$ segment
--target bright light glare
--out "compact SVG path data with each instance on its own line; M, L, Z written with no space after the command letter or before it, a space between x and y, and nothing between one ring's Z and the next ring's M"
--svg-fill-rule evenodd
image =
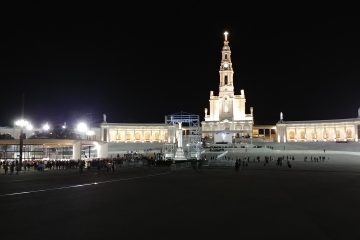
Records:
M50 129L50 125L47 123L45 123L42 128L44 131L48 131Z
M26 129L30 131L33 130L33 126L29 123L26 127Z
M25 127L29 130L32 130L32 127L31 123L28 121L24 119L20 119L15 121L15 126L21 127L21 128ZM29 129L30 127L31 129Z
M30 123L26 120L22 119L18 119L20 120L15 121L15 125L21 127L25 127L29 125Z
M81 122L79 123L78 123L76 128L77 130L77 131L85 133L86 131L87 133L88 128L87 124L85 122Z

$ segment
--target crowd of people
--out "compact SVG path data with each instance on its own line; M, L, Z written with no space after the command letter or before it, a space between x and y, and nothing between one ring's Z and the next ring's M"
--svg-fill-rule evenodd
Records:
M64 160L23 160L21 166L18 160L0 160L0 169L3 169L3 173L11 175L14 174L19 174L19 171L44 171L59 170L74 169L78 169L81 174L85 169L88 170L95 169L99 171L114 172L118 168L128 167L143 166L160 166L164 165L159 161L155 161L155 159L150 157L144 157L135 159L126 157L107 158L103 159L98 158L90 160L76 160L72 159Z
M266 166L273 162L275 163L275 165L280 167L284 165L288 167L288 168L292 168L293 166L292 161L296 160L294 155L278 156L249 156L245 155L241 156L225 156L227 155L220 157L220 160L225 160L230 162L234 162L234 167L237 172L241 168L239 167L245 168L249 166L249 164L254 163L260 164L264 166ZM311 155L309 156L305 156L304 158L304 162L316 162L314 163L322 162L326 162L324 161L331 159L328 157L323 156L325 155ZM208 156L209 162L214 161L218 159L218 156L212 155L213 156Z

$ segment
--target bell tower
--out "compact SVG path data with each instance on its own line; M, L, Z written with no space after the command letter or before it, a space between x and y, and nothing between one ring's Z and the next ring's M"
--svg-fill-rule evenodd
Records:
M221 52L221 60L219 72L219 96L215 95L214 91L210 91L210 97L209 102L210 108L205 110L205 121L202 122L202 133L203 137L208 137L214 142L231 142L241 138L252 136L253 116L253 107L250 108L250 114L246 114L246 104L245 91L241 89L235 92L233 78L234 72L231 59L231 52L228 39L228 32L224 32L224 40Z
M232 97L234 96L233 75L234 74L232 66L231 57L231 52L228 39L228 33L226 30L224 33L224 44L222 50L222 55L220 68L219 73L220 77L219 92L219 97L228 96L228 97Z

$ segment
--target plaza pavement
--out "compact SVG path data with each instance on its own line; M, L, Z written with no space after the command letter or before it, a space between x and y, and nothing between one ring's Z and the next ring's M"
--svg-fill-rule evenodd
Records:
M360 239L358 228L358 220L360 216L360 170L354 169L348 163L341 168L334 167L324 168L310 163L298 168L279 167L272 165L267 168L261 165L252 165L237 172L231 167L204 167L196 170L189 168L177 168L171 172L169 167L120 169L113 173L90 171L81 174L76 170L71 170L23 173L11 176L0 175L0 226L2 239Z

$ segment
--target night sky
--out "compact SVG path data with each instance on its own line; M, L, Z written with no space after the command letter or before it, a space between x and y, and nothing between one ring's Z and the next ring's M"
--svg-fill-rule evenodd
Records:
M0 114L0 126L11 126L21 112L21 95L25 94L25 115L36 127L47 121L53 124L75 122L79 119L85 119L94 124L102 121L102 114L106 112L108 122L161 123L166 115L182 111L200 115L202 121L205 107L209 108L209 91L214 90L218 95L220 55L223 44L223 31L228 30L233 63L235 92L245 89L248 113L250 106L254 107L255 124L275 124L279 118L279 112L283 111L285 120L305 120L347 118L356 117L360 101L360 18L350 16L282 15L245 15L246 10L241 10L238 14L200 11L187 11L169 8L165 11L151 11L126 14L127 9L122 9L116 14L94 13L80 14L76 12L65 14L56 13L19 15L3 21L0 42L0 77L1 81Z

